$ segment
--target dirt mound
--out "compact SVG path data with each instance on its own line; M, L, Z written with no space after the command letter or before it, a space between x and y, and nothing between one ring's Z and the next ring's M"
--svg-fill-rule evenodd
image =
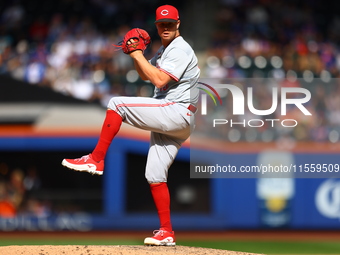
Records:
M253 253L249 253L230 251L215 249L192 247L183 246L167 247L162 247L135 245L133 246L125 245L105 246L95 245L88 246L80 245L28 245L24 246L6 246L0 247L0 254L13 255L240 255L255 254Z

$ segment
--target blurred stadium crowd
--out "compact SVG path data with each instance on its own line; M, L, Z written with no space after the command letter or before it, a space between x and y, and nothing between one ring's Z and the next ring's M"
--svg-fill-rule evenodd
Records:
M216 13L211 14L212 37L204 52L198 52L203 78L221 82L235 79L241 88L253 86L256 109L269 109L271 104L271 89L273 85L308 88L312 93L312 99L306 106L313 115L307 118L298 113L298 109L289 109L287 117L298 120L299 124L295 129L284 129L279 126L272 127L266 123L262 128L249 128L238 125L232 127L225 125L211 134L231 142L244 141L252 142L261 141L268 142L287 138L296 141L321 141L336 143L340 137L340 87L338 83L340 76L340 16L337 2L326 5L320 0L283 1L253 0L218 0L215 7ZM115 95L140 96L152 96L153 86L139 79L130 58L119 51L111 44L117 44L131 27L140 27L146 29L153 39L152 45L145 53L151 57L160 45L154 23L154 9L162 3L155 0L126 0L122 1L106 0L62 0L58 1L20 0L0 1L0 74L4 74L37 86L49 87L58 92L105 106L110 98ZM24 207L24 211L37 215L49 214L49 204L28 200L23 204L24 197L40 187L39 179L34 169L25 171L26 175L19 169L9 171L5 165L0 166L0 171L12 172L7 181L0 180L0 212L7 217L13 216ZM230 109L232 100L226 95L224 99L227 103L217 109L216 114ZM210 124L203 122L210 119L197 118L201 131ZM245 119L282 118L276 115L264 117L252 116L248 114ZM185 9L183 1L170 1L181 10ZM229 115L235 121L241 120ZM198 21L191 22L199 25ZM192 1L201 3L205 1Z
M305 106L313 115L307 118L296 107L288 109L287 116L282 116L279 110L270 116L255 116L248 111L244 117L231 116L231 97L226 99L225 106L214 112L216 116L221 116L222 111L230 122L212 131L216 132L203 131L232 142L243 141L253 142L258 141L270 142L275 140L280 144L289 144L293 146L296 141L338 142L340 134L340 88L339 83L340 57L339 44L340 34L339 30L340 18L335 10L339 10L339 5L326 6L320 1L251 1L225 0L220 2L214 25L215 29L212 37L211 44L206 53L207 57L203 71L203 77L218 79L218 83L239 84L245 95L248 87L253 87L254 106L258 109L270 109L272 101L272 87L300 87L308 89L312 95L312 99ZM284 128L265 121L265 119L295 119L299 124L294 128ZM252 119L261 119L264 124L261 128L255 128L240 124L231 126L230 121L242 123ZM208 122L197 126L207 127L214 116L200 120Z
M160 44L158 40L154 24L154 9L159 5L159 1L134 1L82 0L42 1L36 0L28 1L13 0L0 3L0 72L35 85L51 87L55 91L81 99L99 103L104 106L113 95L128 95L151 96L154 88L149 84L140 80L129 57L123 54L112 45L119 42L126 31L133 27L141 27L150 32L153 42L146 54L151 57ZM274 78L280 81L280 86L302 86L311 90L313 97L308 107L314 116L308 120L298 119L301 124L287 135L298 140L310 140L338 142L340 135L340 94L338 83L340 64L340 18L337 14L337 2L326 6L320 1L221 0L216 2L215 11L211 16L212 37L204 52L198 52L201 60L202 77L222 80L233 78L237 79L252 78ZM234 142L241 140L255 141L253 140L271 141L281 136L282 131L265 126L261 129L248 131L248 135L237 127L236 131L226 127L222 132L227 139ZM271 97L270 91L264 92L263 87L272 88L265 82L254 90L258 108L265 107ZM183 1L172 1L179 9L183 8Z
M46 200L40 200L35 198L35 193L37 193L41 187L41 181L38 176L36 167L32 166L24 170L20 168L10 169L6 163L0 161L0 169L1 177L5 176L8 178L0 178L0 217L6 218L10 218L14 217L19 213L24 213L28 215L43 216L47 216L50 212L50 203Z

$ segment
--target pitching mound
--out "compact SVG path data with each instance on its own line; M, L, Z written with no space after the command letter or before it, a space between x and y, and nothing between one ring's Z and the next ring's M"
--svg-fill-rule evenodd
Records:
M65 246L59 245L44 245L40 246L34 245L24 246L6 246L0 247L0 254L13 255L83 255L145 255L217 255L241 255L254 254L252 253L247 253L213 249L182 246L169 247L141 246L136 245L134 246L123 245L109 246L102 246L66 245Z

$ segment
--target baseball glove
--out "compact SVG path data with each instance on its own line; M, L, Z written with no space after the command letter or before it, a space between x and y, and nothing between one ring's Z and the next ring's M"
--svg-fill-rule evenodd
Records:
M118 43L120 44L115 46L121 47L123 51L125 54L129 54L134 51L139 50L144 51L150 43L151 39L149 35L145 30L137 28L134 28L127 32L124 37L122 42Z

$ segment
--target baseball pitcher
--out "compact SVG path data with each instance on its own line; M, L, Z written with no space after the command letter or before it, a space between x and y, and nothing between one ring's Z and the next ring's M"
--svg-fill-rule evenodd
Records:
M144 80L149 80L155 87L154 96L150 98L138 97L115 97L110 100L98 142L91 154L75 159L64 159L61 165L77 171L83 171L95 174L102 175L104 170L104 159L111 142L119 130L123 121L128 124L138 128L151 131L150 144L145 172L145 177L150 185L151 193L157 209L161 227L153 232L154 236L145 238L144 245L175 245L175 237L170 218L170 198L167 183L168 170L175 158L181 145L189 136L192 129L190 124L193 120L198 98L198 89L196 88L200 73L197 63L196 55L190 45L184 40L179 31L180 21L177 9L170 5L164 5L157 8L155 22L162 45L153 58L149 61L143 56L144 51L150 43L150 37L145 30L137 28L130 30L125 36L119 47L133 59L135 67L140 76Z

